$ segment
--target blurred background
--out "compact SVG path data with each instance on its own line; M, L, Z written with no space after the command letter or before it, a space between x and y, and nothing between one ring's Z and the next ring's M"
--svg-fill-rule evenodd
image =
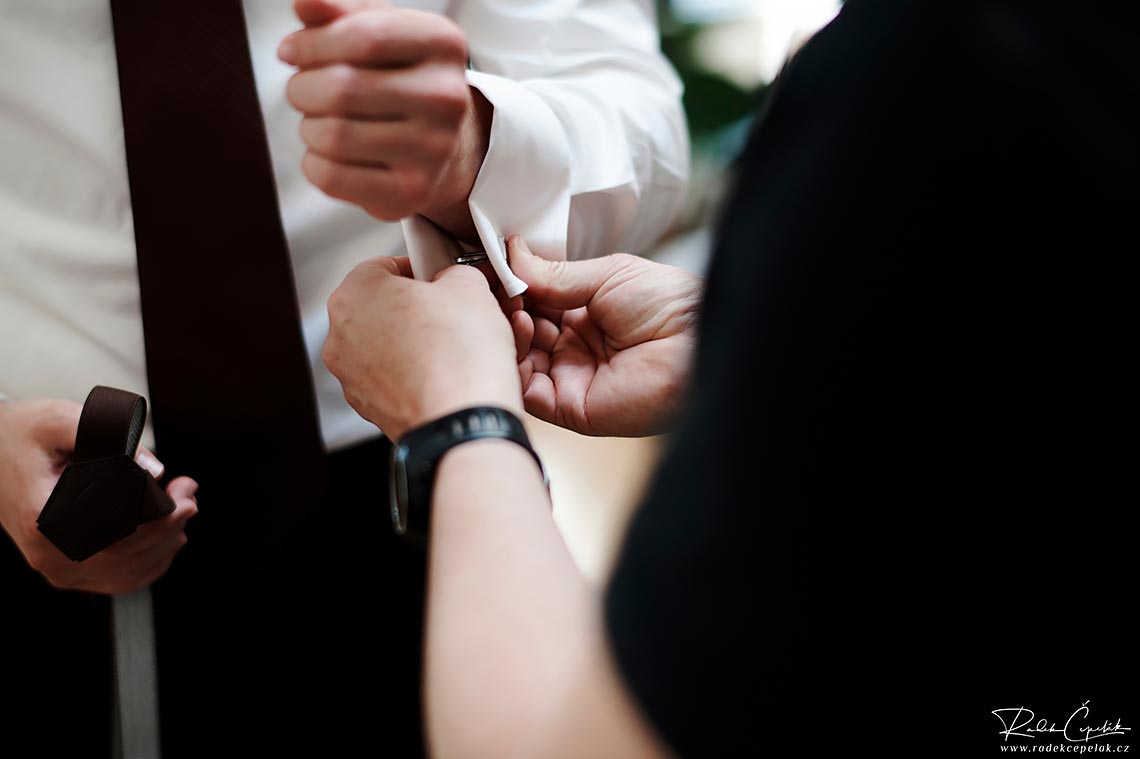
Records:
M773 80L790 54L838 13L842 0L657 0L663 50L680 74L685 86L684 102L692 140L691 178L687 204L671 230L648 256L701 274L705 271L721 204L732 183L732 168ZM555 516L575 558L586 574L601 583L606 578L630 516L668 440L664 438L628 439L584 437L531 419L529 423L531 437L550 470Z

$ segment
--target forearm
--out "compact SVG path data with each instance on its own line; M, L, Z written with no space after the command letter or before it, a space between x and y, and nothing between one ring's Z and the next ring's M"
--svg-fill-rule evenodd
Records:
M534 460L520 446L504 441L483 441L460 446L446 456L438 470L434 496L428 597L426 683L429 743L439 756L530 756L578 752L593 744L598 749L650 745L609 664L601 631L599 596L577 570L551 516L549 500ZM574 728L582 721L592 724L594 733Z
M565 678L566 657L580 645L596 607L595 596L576 569L551 517L549 499L534 461L523 448L509 442L483 441L460 446L445 457L438 469L433 507L428 596L426 680L429 736L434 752L445 756L518 754L536 738L526 732L540 719L550 689Z

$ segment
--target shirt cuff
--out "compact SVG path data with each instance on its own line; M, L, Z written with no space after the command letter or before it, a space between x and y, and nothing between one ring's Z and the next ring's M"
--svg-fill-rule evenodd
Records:
M420 280L430 280L440 271L453 264L460 251L460 247L456 240L444 232L425 217L417 215L402 220L401 224L407 247L414 277Z
M566 259L571 190L571 157L569 144L559 121L546 102L518 82L479 72L467 71L467 81L487 98L494 108L488 151L469 197L470 212L484 249L510 298L525 291L527 285L512 274L507 263L505 238L519 233L537 255L554 260ZM428 280L439 271L452 263L461 250L456 241L421 216L402 221L415 277Z

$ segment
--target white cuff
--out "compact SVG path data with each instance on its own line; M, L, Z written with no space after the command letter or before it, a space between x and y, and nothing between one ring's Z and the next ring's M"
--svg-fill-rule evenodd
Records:
M458 243L423 216L418 215L406 218L401 221L414 277L420 280L431 280L436 273L453 264L460 251Z
M537 255L556 260L565 259L571 194L571 150L560 122L545 101L517 82L480 72L467 71L468 83L479 90L494 107L488 150L469 198L469 209L484 248L509 297L523 293L527 285L512 274L507 264L505 238L519 233ZM415 276L420 279L428 279L453 262L460 249L456 242L421 216L402 221Z

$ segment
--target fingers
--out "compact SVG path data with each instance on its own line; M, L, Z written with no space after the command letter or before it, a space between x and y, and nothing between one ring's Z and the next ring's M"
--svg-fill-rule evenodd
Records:
M479 263L466 265L477 270L483 275L492 291L503 307L505 315L509 316L511 311L506 310L510 301L506 297L502 287L501 282L490 260L485 260Z
M367 0L297 0L294 4L294 12L306 27L320 26L328 23L342 16L376 7L381 4L365 2Z
M72 562L61 555L51 564L37 567L51 584L57 588L117 595L132 592L153 582L164 574L177 554L188 542L184 532L187 520L197 511L196 505L188 499L179 504L175 512L162 520L142 526L133 534L81 563Z
M549 261L534 255L520 236L514 234L507 240L510 265L515 274L529 285L527 299L545 307L564 310L586 306L599 290L616 272L621 259L610 256L597 259L573 262L561 261Z
M551 357L548 353L532 348L528 353L526 361L533 372L541 374L549 375L551 371Z
M382 257L376 260L378 265L392 275L410 279L414 277L411 264L410 257L406 256L395 257Z
M535 333L535 324L532 316L524 311L519 310L510 315L510 321L515 340L517 361L521 363L529 354Z
M304 29L287 36L279 46L278 55L283 62L302 68L312 68L339 62L353 63L373 67L392 67L408 65L430 58L465 64L467 60L467 49L464 35L457 25L442 15L408 10L375 9L344 15L323 25ZM326 18L329 14L323 9L312 8L315 18Z
M167 486L167 493L175 503L175 510L163 517L141 525L136 533L122 542L134 541L136 551L145 545L163 541L169 534L182 532L189 520L199 512L196 497L198 484L189 477L178 477Z
M524 307L524 300L522 295L511 298L506 297L504 289L500 285L496 294L504 315L510 318L515 312L522 311Z
M135 458L136 463L149 473L155 480L161 480L165 471L165 467L152 452L145 448L140 446L137 451Z
M523 398L526 411L530 414L546 422L557 424L556 405L556 391L552 379L546 374L535 373L526 387Z
M457 297L469 297L470 290L474 289L477 293L474 297L474 301L468 301L469 305L484 298L487 306L494 307L497 312L502 312L501 303L493 294L485 276L477 267L457 264L448 267L436 273L431 282L432 286L442 287L453 291Z
M391 289L415 284L409 257L377 257L358 264L346 277L340 286L332 293L327 302L330 329L322 353L326 365L332 370L339 364L339 347L345 326L353 323L353 314L358 313L364 303L393 301Z
M346 278L346 282L353 284L367 283L367 286L375 286L378 280L382 280L390 277L413 278L410 258L406 256L380 256L362 262L355 267Z
M139 584L137 589L151 585L163 576L169 569L175 559L177 554L186 543L184 536L182 543L169 552L166 556L155 564L147 568L141 575Z
M545 318L532 316L534 323L534 327L533 346L547 354L552 354L556 343L560 334L560 328L557 324L550 320Z
M60 588L116 595L131 593L155 582L168 570L177 554L189 542L184 534L179 531L166 535L149 545L145 550L130 556L116 555L109 549L53 578L47 579Z
M139 557L150 556L154 553L155 547L168 544L173 536L182 534L189 520L199 512L195 496L198 486L191 478L181 477L173 481L167 488L167 492L175 503L175 509L170 514L139 526L135 533L108 548L103 552L109 557L127 559L137 561Z
M386 170L344 164L332 161L310 150L302 159L302 171L311 182L329 196L357 204L374 217L384 221L396 221L411 215L426 204L432 196L435 187L426 177L416 172L407 172L397 169Z
M441 131L425 130L421 122L413 120L391 121L377 121L329 116L304 117L300 127L301 138L310 149L331 160L342 163L385 168L416 162L441 162L449 159L454 151L454 142Z
M528 389L535 375L549 375L551 368L551 357L559 332L558 328L549 321L526 312L518 312L511 315L511 321L516 340L516 348L520 355L519 363L520 379L524 392Z
M560 327L560 336L567 335L578 341L589 350L590 354L599 360L609 360L614 352L607 343L606 336L597 326L585 308L581 308L565 312Z
M188 543L188 539L182 530L168 532L154 541L145 550L141 551L131 559L135 565L139 575L146 577L150 575L156 567L166 564Z
M470 95L465 81L450 67L434 64L399 70L370 70L340 63L317 69L301 71L290 78L285 93L293 107L309 116L343 116L376 120L399 120L412 113L431 122L453 126L461 123L470 103Z
M379 220L395 221L429 209L441 190L445 196L444 205L450 205L452 183L442 184L449 171L472 163L460 147L469 144L460 139L474 130L474 98L465 76L467 60L465 36L455 23L439 14L392 9L374 0L298 0L297 12L308 27L285 38L279 50L280 58L302 69L290 79L286 93L291 104L305 115L300 132L309 149L301 165L307 178L329 196L359 205Z
M529 360L525 359L518 364L518 366L520 385L524 393L529 386L534 375L533 367Z
M197 482L189 477L183 476L175 479L167 486L167 494L177 502L181 499L195 499L199 486Z
M167 492L175 502L175 510L161 519L143 524L131 535L80 563L70 561L45 539L39 539L36 551L26 556L31 566L41 573L56 588L117 595L132 592L157 580L169 567L177 553L187 544L185 530L187 523L198 511L196 500L197 482L187 477L179 477L169 484Z
M487 280L483 273L476 267L464 265L451 265L436 273L432 281L436 283L442 283L451 286L477 286L491 295Z

